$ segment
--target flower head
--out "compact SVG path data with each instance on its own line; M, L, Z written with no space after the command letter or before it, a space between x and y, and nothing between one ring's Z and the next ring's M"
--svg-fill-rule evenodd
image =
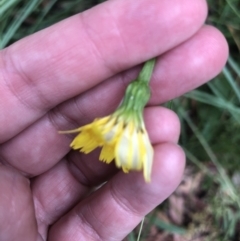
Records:
M153 157L153 149L146 130L143 119L143 109L147 102L150 96L150 92L148 84L149 79L150 79L154 64L153 60L146 63L137 80L133 81L127 88L123 101L114 113L105 117L96 119L91 123L71 131L66 131L62 133L72 133L79 132L70 145L74 149L87 154L98 147L102 147L99 159L104 162L109 163L115 160L116 166L123 169L124 173L133 170L143 170L143 174L146 182L150 182Z

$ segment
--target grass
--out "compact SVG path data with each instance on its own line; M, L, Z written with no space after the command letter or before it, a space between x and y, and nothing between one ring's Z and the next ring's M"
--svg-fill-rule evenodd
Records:
M182 125L182 131L180 143L185 149L187 157L187 169L189 173L185 175L184 184L189 182L193 185L184 192L181 184L176 193L146 217L143 227L140 240L157 240L157 236L164 240L206 240L235 241L240 240L240 203L239 199L240 183L240 170L239 166L240 148L240 90L239 86L240 78L240 0L208 0L209 8L209 15L207 23L218 27L224 34L229 44L230 54L227 64L220 75L210 82L178 99L172 101L170 105L179 115ZM20 0L0 0L0 49L22 38L72 15L101 2L97 0ZM138 228L125 239L131 241L137 240ZM178 206L178 214L174 213L177 206L176 203L185 203Z

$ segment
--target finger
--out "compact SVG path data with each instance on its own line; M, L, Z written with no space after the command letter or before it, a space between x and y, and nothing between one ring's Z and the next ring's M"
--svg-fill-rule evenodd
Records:
M83 185L77 181L70 171L69 164L65 159L43 174L33 179L31 184L34 203L35 209L36 218L39 232L45 241L47 238L48 227L51 225L63 215L78 202L84 197L89 190L89 188Z
M65 156L69 149L69 145L71 136L59 135L57 130L67 130L91 122L94 118L104 116L110 114L116 107L119 103L128 82L136 77L138 71L133 69L108 80L77 97L59 106L53 110L47 115L24 131L15 138L0 147L0 155L4 160L17 168L30 174L35 175L43 172L54 165ZM181 45L162 56L159 60L154 71L154 76L151 82L152 96L150 104L160 103L176 97L195 87L200 85L207 81L218 73L224 65L227 58L227 45L225 40L221 33L212 27L206 26L190 39ZM17 161L20 157L21 163Z
M152 96L150 104L156 104L165 102L177 97L201 85L210 80L220 73L226 63L228 56L228 44L225 38L221 32L212 26L205 26L192 37L192 38L162 56L162 60L159 61L160 68L157 67L151 82L152 92Z
M114 1L108 1L85 12L65 20L53 26L20 41L6 49L2 52L0 57L1 61L0 66L3 75L0 85L0 92L2 100L0 126L0 142L6 141L45 114L47 110L61 102L83 92L109 77L121 71L132 67L164 52L184 41L194 34L205 21L207 10L205 0L186 0L182 1L174 0L169 1L147 0L132 1L126 0L118 0Z
M122 240L141 220L145 215L162 202L172 193L180 182L183 173L185 156L183 152L179 147L174 144L166 143L155 147L155 157L152 176L152 181L149 185L145 183L141 174L136 172L128 174L119 173L105 185L100 189L78 204L75 208L53 225L49 232L49 241L62 241L71 238L72 241L79 240L102 240L106 241L117 240Z
M33 193L37 219L40 232L44 238L45 237L48 226L52 224L68 211L77 201L79 202L93 187L101 184L110 178L120 170L116 169L114 164L110 165L106 165L105 163L98 161L99 152L95 152L88 155L82 155L77 152L73 152L68 156L68 160L64 159L47 172L35 178L32 184L32 193ZM177 142L180 130L180 125L177 116L171 111L165 108L151 107L146 110L145 117L150 137L153 143Z
M35 218L33 205L29 181L18 173L7 167L0 165L0 224L0 241L19 240L30 241L39 240L38 237L37 226Z

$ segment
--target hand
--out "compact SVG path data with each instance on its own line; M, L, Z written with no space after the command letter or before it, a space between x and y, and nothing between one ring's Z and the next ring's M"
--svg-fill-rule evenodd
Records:
M203 26L207 12L205 0L168 0L117 0L106 2L94 8L65 20L18 42L0 52L0 91L1 99L0 110L1 114L0 121L0 236L1 241L17 240L32 241L46 240L50 241L105 240L121 240L140 222L143 217L172 193L181 181L185 160L184 152L177 144L180 131L179 120L173 112L157 105L179 96L197 87L217 75L225 64L228 52L226 41L220 32L211 26ZM141 172L132 172L125 174L113 165L107 165L98 161L98 151L87 155L72 151L68 148L72 138L67 135L59 135L57 131L71 129L91 122L94 118L111 114L120 102L127 84L136 77L140 69L139 64L155 56L159 56L151 82L152 96L144 115L148 132L155 150L151 184L145 183ZM105 185L88 195L93 188L108 180Z

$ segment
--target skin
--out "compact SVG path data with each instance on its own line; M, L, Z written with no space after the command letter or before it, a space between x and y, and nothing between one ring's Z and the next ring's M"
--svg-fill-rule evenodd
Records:
M206 2L202 0L137 0L111 0L85 12L67 19L53 26L21 40L0 52L0 93L1 97L0 110L0 240L5 241L17 240L32 241L100 240L109 241L122 240L141 220L145 215L162 202L174 191L181 181L185 163L184 151L177 144L180 132L180 125L177 115L170 110L156 106L181 95L207 82L219 73L225 64L228 54L227 44L221 33L213 27L204 25L207 12ZM71 151L68 146L74 136L68 135L59 135L57 130L67 130L89 123L96 117L102 117L111 113L118 105L129 82L137 76L141 63L158 55L158 59L151 82L152 96L144 113L146 125L155 152L151 184L145 184L141 171L125 174L115 168L114 164L107 165L98 161L99 151L86 155ZM108 180L107 184L93 192L93 188Z

